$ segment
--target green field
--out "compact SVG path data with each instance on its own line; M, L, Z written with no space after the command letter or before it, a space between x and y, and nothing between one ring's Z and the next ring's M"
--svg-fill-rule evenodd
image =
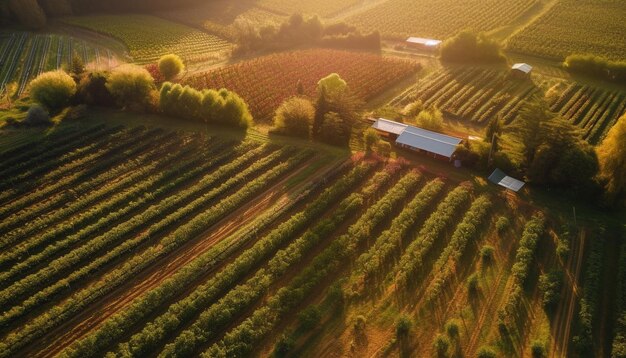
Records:
M89 68L102 70L111 68L118 63L117 56L109 49L73 37L51 34L42 35L23 32L0 32L0 93L8 83L17 82L18 86L18 95L24 93L30 80L43 72L62 68L69 65L73 56L79 56Z
M188 63L204 61L215 57L217 53L227 50L232 46L225 41L217 37L189 27L152 16L142 15L96 15L66 18L61 21L67 24L80 27L113 37L123 42L128 48L130 57L137 63L147 63L154 62L165 54L174 53L180 56Z
M462 30L469 29L477 31L488 31L507 24L521 15L534 5L535 0L517 0L504 2L495 0L474 0L461 2L454 0L421 1L401 0L389 0L350 17L345 20L367 30L379 30L383 35L396 39L404 39L409 36L427 37L444 40Z
M490 69L466 67L446 69L434 73L420 81L413 87L392 101L391 105L401 108L418 99L426 106L436 106L445 112L449 117L485 126L493 117L501 117L507 125L513 122L526 101L535 96L546 98L553 111L558 112L565 118L582 129L584 138L594 144L599 144L620 117L626 113L626 91L614 88L610 89L599 86L580 84L574 81L534 74L532 80L522 80L510 78L508 69Z
M559 0L547 13L521 30L508 41L508 49L517 52L560 60L573 53L592 54L616 60L626 60L626 24L624 20L626 16L626 2L619 0Z

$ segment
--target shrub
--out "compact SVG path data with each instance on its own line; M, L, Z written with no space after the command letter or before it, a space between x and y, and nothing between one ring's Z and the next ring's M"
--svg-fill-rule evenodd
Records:
M77 93L77 101L80 103L84 103L88 105L111 106L115 103L115 100L109 91L106 86L107 80L106 74L102 72L92 72L83 77L78 84Z
M483 246L480 252L481 259L483 266L487 266L491 264L493 262L495 249L493 248L495 247L488 245L484 245L486 246Z
M252 117L248 109L247 105L236 93L223 89L219 91L213 90L198 91L188 86L183 87L178 84L174 84L167 82L162 85L160 96L160 107L163 112L174 117L202 121L209 123L220 124L242 128L247 128L253 125Z
M24 123L30 125L45 125L50 123L50 117L47 111L42 107L38 105L34 105L29 108Z
M119 105L123 107L136 105L144 107L149 101L151 92L155 89L154 80L148 71L143 68L133 65L122 65L112 71L107 81L106 87L115 99Z
M160 72L166 80L170 80L174 78L179 74L185 69L185 65L180 57L174 54L169 54L161 57L158 63L158 67Z
M402 340L407 338L411 329L412 324L408 316L403 315L398 321L396 324L396 335L397 339Z
M290 351L294 348L295 344L294 339L286 335L282 335L275 345L274 352L275 357L279 358L282 357L286 357Z
M364 133L363 137L364 141L364 144L366 153L371 153L373 149L373 148L377 147L378 143L379 143L380 139L378 132L374 129L372 128L368 128Z
M448 350L450 346L450 342L448 338L445 336L441 334L440 334L435 337L433 344L433 347L438 357L446 357L448 354Z
M539 290L543 293L543 297L542 302L544 307L549 310L553 309L559 303L563 276L563 272L557 271L552 271L548 273L541 275L539 279Z
M445 41L441 47L441 60L451 62L467 62L474 63L478 62L491 63L501 63L506 62L506 58L502 52L499 43L488 38L483 34L476 34L470 31L464 31Z
M457 320L452 319L446 323L445 328L446 332L450 338L454 339L458 339L460 331L459 324Z
M359 334L361 334L365 331L366 323L366 319L364 316L360 315L356 317L354 324L354 331Z
M495 358L498 356L497 355L494 349L490 347L486 346L479 348L479 350L477 356L479 358Z
M421 100L417 100L413 102L412 102L405 106L405 107L402 112L402 114L408 117L416 117L424 110L425 110L423 103Z
M277 132L303 138L310 138L313 119L315 115L315 109L310 100L303 98L295 97L285 101L277 110L274 119L274 127Z
M475 273L468 277L467 282L468 291L470 295L474 295L478 293L479 287L479 280L478 275Z
M392 147L390 143L385 141L380 141L377 146L376 149L377 153L382 156L386 157L390 157L392 151Z
M496 223L496 227L498 234L503 234L510 226L510 222L508 218L504 216L500 216L497 221Z
M76 84L72 77L65 72L60 70L58 71L52 71L41 74L30 83L30 96L36 101L51 110L58 110L68 105L71 99L76 92Z
M535 358L542 358L546 356L546 352L545 345L542 341L538 340L534 340L531 347L532 357Z
M321 313L320 309L316 306L310 306L299 313L298 317L299 321L299 325L301 329L306 330L310 330L316 327L319 323L321 319Z
M418 126L425 129L437 132L441 131L443 127L443 116L441 112L437 109L430 109L428 110L424 110L419 113L415 120L417 125Z
M564 62L564 68L571 72L578 73L617 82L622 82L626 81L626 61L611 61L602 57L591 55L574 54L567 57Z

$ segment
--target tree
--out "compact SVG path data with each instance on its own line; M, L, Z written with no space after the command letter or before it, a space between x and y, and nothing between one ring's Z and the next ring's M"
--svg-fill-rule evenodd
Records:
M599 176L603 184L606 191L607 197L611 202L622 197L626 194L626 115L624 115L617 122L597 149L598 157L600 165L600 171Z
M103 72L91 72L81 78L77 90L77 98L78 102L90 105L111 106L115 103L115 100L109 91L106 86L107 80L107 74Z
M448 338L442 334L438 334L435 338L433 343L433 347L438 357L444 357L448 356L448 351L450 346L450 342Z
M36 0L9 0L9 7L11 11L22 25L32 30L39 30L46 26L47 21L45 13Z
M368 128L364 133L364 141L365 149L366 153L371 153L373 149L373 148L377 146L380 140L380 136L376 130L372 128Z
M502 134L503 128L502 119L498 116L494 116L489 122L486 129L485 141L486 141L492 144L491 150L493 154L499 150L499 140Z
M339 146L343 146L348 144L350 137L350 133L348 130L345 122L339 114L335 112L328 112L324 117L323 123L320 130L319 139L324 142L330 144Z
M311 134L311 130L315 114L315 108L309 100L299 97L295 97L285 101L276 111L274 118L274 127L277 132L304 138L309 138Z
M79 76L84 73L86 69L85 66L83 59L76 53L74 53L72 57L71 63L70 66L70 73L74 75Z
M318 82L318 92L322 92L331 98L335 98L339 96L348 90L348 85L337 73L333 73L323 78Z
M408 338L409 333L411 329L412 324L410 320L407 316L403 316L402 315L396 324L396 338L399 340L404 340Z
M442 112L435 108L430 109L421 111L416 118L416 124L420 127L431 131L440 132L443 128L443 117Z
M134 65L122 65L112 71L107 81L107 88L121 107L137 105L142 107L148 103L150 94L155 88L154 80L147 70L141 67Z
M48 112L42 107L38 105L34 105L29 108L26 118L25 117L24 123L30 125L45 125L50 124L50 117Z
M184 63L180 57L174 54L169 54L161 57L158 63L158 67L160 72L166 80L170 81L174 78L179 74L184 71L185 67Z
M451 38L444 41L441 47L441 60L451 62L467 62L502 63L506 62L506 58L503 54L499 43L490 39L483 33L477 34L470 31L464 31Z
M545 345L542 341L538 340L534 340L531 347L532 357L535 358L542 358L546 356L546 352Z
M486 246L483 246L480 252L481 260L484 267L488 266L493 262L495 249L494 247L489 245L484 245Z
M60 70L41 74L30 83L30 96L37 102L43 105L52 111L58 110L68 105L71 99L76 92L77 86L73 78L65 72Z
M452 319L446 323L445 328L446 332L451 339L457 340L459 337L460 328L459 330L459 324L457 320Z

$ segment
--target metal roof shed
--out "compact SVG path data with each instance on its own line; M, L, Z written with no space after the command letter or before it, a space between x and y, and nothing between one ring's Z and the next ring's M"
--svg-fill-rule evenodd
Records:
M502 171L500 169L496 169L488 179L495 184L499 185L512 191L517 192L522 189L525 184L524 182L508 176Z
M396 143L402 146L425 151L449 158L451 158L458 146L462 141L462 139L438 133L415 127L408 126L404 132L400 135L396 141Z
M525 74L530 74L533 68L531 65L524 63L516 63L518 64L514 64L512 67L513 70L519 71Z
M439 46L442 42L443 41L432 39L423 38L417 37L410 37L405 41L408 43L412 45L416 45L435 48Z
M405 131L408 125L401 123L381 118L378 118L371 127L382 132L398 135Z

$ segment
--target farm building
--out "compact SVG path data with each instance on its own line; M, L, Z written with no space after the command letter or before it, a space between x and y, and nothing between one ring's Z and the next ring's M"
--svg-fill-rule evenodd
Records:
M407 47L415 49L424 50L434 51L438 49L443 41L433 39L429 39L416 37L409 37L406 41Z
M530 65L525 63L518 63L513 65L511 69L511 73L516 77L522 78L526 78L529 77L533 69L534 68Z
M523 188L525 184L524 182L511 177L506 175L504 172L499 169L495 169L493 173L489 176L488 180L495 184L503 187L512 191L517 192Z
M463 141L462 139L442 134L416 127L380 118L373 123L372 127L385 136L394 139L397 146L415 151L428 153L432 154L436 157L451 159L457 148Z

